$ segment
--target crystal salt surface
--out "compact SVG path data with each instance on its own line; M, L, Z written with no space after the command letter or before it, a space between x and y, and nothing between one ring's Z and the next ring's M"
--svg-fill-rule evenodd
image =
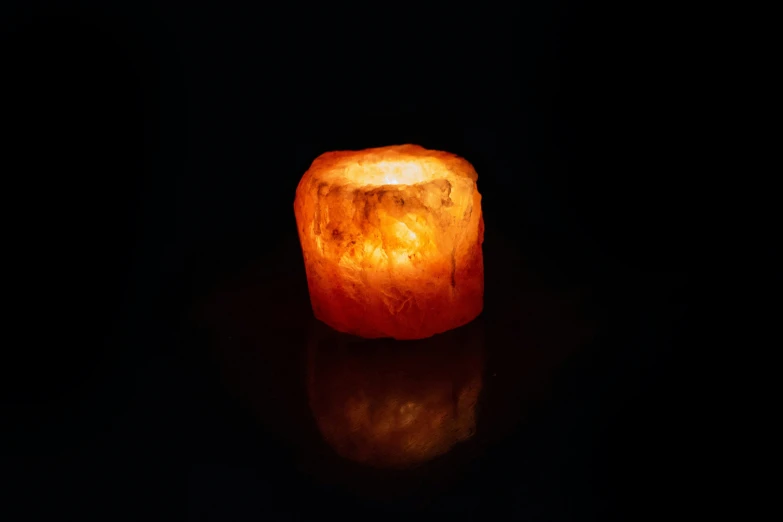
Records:
M339 331L369 338L419 339L455 328L473 320L483 308L483 219L476 172L469 162L453 154L428 150L412 144L355 151L331 152L318 157L300 181L296 192L295 213L305 264L312 307L317 318Z

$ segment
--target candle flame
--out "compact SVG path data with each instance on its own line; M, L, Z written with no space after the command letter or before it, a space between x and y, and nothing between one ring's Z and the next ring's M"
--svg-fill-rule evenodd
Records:
M345 167L341 174L350 182L366 186L381 185L411 185L431 181L437 173L442 171L442 165L435 160L383 160L367 159Z

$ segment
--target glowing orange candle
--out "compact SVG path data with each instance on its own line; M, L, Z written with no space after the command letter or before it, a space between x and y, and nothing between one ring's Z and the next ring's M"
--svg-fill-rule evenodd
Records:
M305 264L312 307L317 318L339 331L368 338L391 337L398 339L424 338L468 323L481 312L483 305L483 265L482 246L484 229L480 194L476 187L477 174L469 162L453 154L428 150L415 145L402 145L356 151L329 152L318 157L304 175L297 188L294 207Z

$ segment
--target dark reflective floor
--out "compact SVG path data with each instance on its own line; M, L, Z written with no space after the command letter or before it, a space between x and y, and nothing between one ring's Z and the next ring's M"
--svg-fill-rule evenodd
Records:
M472 438L476 428L476 410L483 383L484 342L483 321L479 319L465 326L427 339L402 343L389 339L367 340L339 333L317 321L313 322L308 344L307 367L308 402L319 431L325 440L341 457L373 467L405 469L422 464L447 453L457 444Z
M332 502L356 502L373 510L376 502L391 502L395 509L422 509L422 504L443 503L437 512L459 506L452 497L470 498L463 488L508 487L511 469L502 469L507 447L523 429L530 413L549 401L555 375L566 359L588 346L595 330L596 310L585 305L585 295L565 295L527 281L512 248L490 233L485 244L486 296L484 313L467 326L420 341L366 340L339 333L312 318L298 244L290 242L277 258L265 259L231 281L225 282L200 305L194 320L200 339L209 338L204 348L205 366L219 368L219 384L258 438L258 445L269 445L286 454L284 466L293 466L295 475L317 491L327 492Z

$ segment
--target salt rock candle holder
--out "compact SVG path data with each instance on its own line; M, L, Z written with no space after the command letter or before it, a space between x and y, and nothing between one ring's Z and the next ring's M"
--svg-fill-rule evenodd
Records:
M422 339L464 325L478 316L482 310L484 285L482 248L484 228L476 171L468 161L451 153L428 150L416 145L400 145L356 151L329 152L317 157L298 184L294 207L312 307L316 318L338 331L366 338Z

